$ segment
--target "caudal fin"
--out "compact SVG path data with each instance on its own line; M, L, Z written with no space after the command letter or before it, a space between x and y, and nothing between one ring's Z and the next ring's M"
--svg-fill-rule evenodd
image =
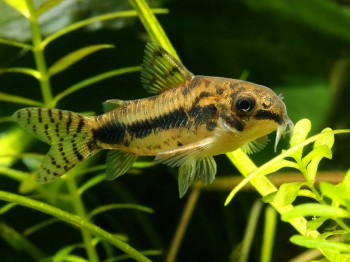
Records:
M45 157L38 172L37 178L39 183L46 183L56 179L64 174L79 163L96 153L98 149L93 138L91 123L92 119L73 112L55 109L39 108L25 108L17 111L13 116L18 123L25 129L41 140L51 145L49 152Z

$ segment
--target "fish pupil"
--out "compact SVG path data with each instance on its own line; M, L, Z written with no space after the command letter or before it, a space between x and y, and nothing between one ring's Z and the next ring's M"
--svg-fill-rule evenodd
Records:
M240 98L236 103L236 108L240 111L246 113L250 112L254 107L255 105L255 101L250 98Z

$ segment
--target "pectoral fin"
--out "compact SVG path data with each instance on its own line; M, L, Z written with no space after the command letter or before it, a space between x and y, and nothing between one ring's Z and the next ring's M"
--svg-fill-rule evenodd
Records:
M108 180L112 180L126 173L131 167L136 160L138 156L134 154L126 152L115 150L107 152L106 171L106 179Z
M166 150L161 152L156 155L155 160L164 164L166 164L172 167L176 167L182 165L188 159L193 158L198 159L204 155L203 153L208 149L209 149L215 138L216 137L211 137L183 146L176 147L168 150Z
M212 156L205 156L206 150L208 150L213 142L214 137L210 137L195 143L190 144L185 146L177 147L173 149L164 151L160 153L156 156L156 160L163 163L173 167L179 166L179 175L178 180L179 194L180 198L184 196L188 189L192 184L196 180L201 180L205 185L214 181L217 169L215 161Z
M269 141L268 137L266 136L259 138L255 140L245 143L241 148L245 153L250 154L259 152L261 150L266 147L266 146Z

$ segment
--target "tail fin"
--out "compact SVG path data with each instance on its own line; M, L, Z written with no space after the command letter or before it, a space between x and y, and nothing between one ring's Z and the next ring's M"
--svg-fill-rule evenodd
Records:
M38 172L37 178L39 183L46 183L56 179L64 174L79 163L96 153L98 149L93 138L92 127L91 123L92 119L76 113L56 109L38 108L25 108L17 111L13 116L20 125L41 140L51 145L49 152L45 157Z

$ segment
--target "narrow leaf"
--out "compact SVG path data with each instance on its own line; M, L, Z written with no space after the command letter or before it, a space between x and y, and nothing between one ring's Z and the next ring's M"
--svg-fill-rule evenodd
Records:
M138 66L134 67L130 67L113 70L91 77L75 84L69 87L65 90L59 94L53 99L51 107L52 106L53 107L63 98L71 94L88 86L106 79L123 74L127 73L131 73L135 72L140 71L141 68Z
M292 219L299 217L312 216L321 217L336 218L341 217L345 218L346 217L350 217L350 213L342 208L334 207L326 205L314 203L308 203L310 204L305 204L299 205L295 207L291 210L283 214L282 215L281 219L286 222L290 221Z
M19 12L25 17L28 19L30 16L30 12L29 12L27 4L25 0L4 0L4 2Z
M29 75L37 79L40 79L40 73L36 70L30 68L18 67L13 67L11 68L0 68L0 74L7 73L20 73L24 74Z
M11 209L16 206L18 205L14 203L9 203L7 204L6 204L0 208L0 214L2 215L4 214Z
M27 49L32 49L32 46L31 46L27 44L23 43L13 40L6 39L2 38L0 38L0 43L8 45L17 47Z
M64 70L81 60L85 57L93 53L103 49L111 48L115 47L113 45L109 45L103 44L105 45L98 45L88 46L77 50L72 52L55 62L49 69L49 75L52 76L59 73Z
M88 216L89 219L93 218L92 217L104 212L115 209L132 209L142 211L148 213L152 213L154 212L153 209L139 205L133 204L108 204L110 205L105 205L97 208L90 212L90 213Z
M94 23L99 22L115 19L122 18L134 17L138 15L137 14L135 10L129 10L127 11L120 11L112 13L105 14L98 16L93 17L88 19L79 21L68 26L63 28L47 37L42 43L43 48L44 47L54 40L64 35L76 30ZM152 11L156 14L164 14L168 13L168 9L152 9Z
M27 105L32 106L43 106L43 104L37 101L33 100L23 97L9 94L3 93L0 92L0 101L2 101L12 103Z
M38 8L36 12L36 15L39 16L62 2L62 0L47 0L41 4Z
M317 248L332 249L333 251L340 252L350 252L350 245L348 245L343 243L335 242L324 240L317 239L305 236L297 235L293 235L290 239L291 242L297 245L302 246L309 248Z

